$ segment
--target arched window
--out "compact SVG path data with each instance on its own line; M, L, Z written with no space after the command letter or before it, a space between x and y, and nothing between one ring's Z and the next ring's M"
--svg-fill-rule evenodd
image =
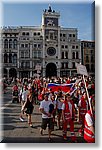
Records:
M61 63L61 68L64 69L64 63Z
M10 39L9 42L9 48L12 48L12 39Z
M80 53L76 52L76 59L79 59L79 54Z
M91 62L95 63L94 62L94 58L95 57L91 56Z
M75 69L75 62L72 62L73 69Z
M62 52L62 59L64 59L64 52Z
M24 68L25 66L25 62L21 62L21 68Z
M4 63L8 63L8 56L5 52L4 57Z
M87 55L86 57L86 61L88 64L89 60L89 57Z
M72 55L72 59L75 59L75 52L73 52Z
M18 40L14 39L13 44L13 48L16 49L17 47L17 41Z
M6 38L4 41L4 48L8 48L8 40Z
M68 59L68 52L66 50L65 54L65 58Z
M17 54L14 54L13 59L13 63L16 64L17 62Z
M68 62L65 63L65 68L68 69Z
M9 63L12 63L12 54L9 54Z

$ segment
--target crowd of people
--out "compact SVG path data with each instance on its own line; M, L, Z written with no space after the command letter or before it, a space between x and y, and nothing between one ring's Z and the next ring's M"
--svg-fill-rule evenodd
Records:
M21 103L21 107L20 120L24 122L24 117L22 117L26 114L28 118L28 123L30 127L33 127L32 120L32 116L34 108L34 105L39 105L39 111L41 112L42 116L42 121L40 131L41 135L43 135L44 129L45 131L48 126L48 137L49 141L51 140L51 136L52 130L54 133L54 126L57 126L59 130L62 130L62 135L64 140L67 140L67 132L68 124L70 127L70 137L72 142L76 142L77 140L74 129L75 121L76 121L80 124L79 135L79 136L83 136L86 142L90 143L94 143L95 141L95 79L90 76L85 78L86 86L85 85L84 81L82 76L79 76L75 77L54 77L48 78L42 77L38 79L39 78L29 78L31 79L26 78L20 79L16 78L16 79L11 81L11 84L13 84L12 92L19 90L18 94L19 102ZM64 85L72 84L69 91L66 92L58 88L57 92L56 89L47 87L49 83L52 83L60 85ZM88 93L86 90L87 87Z

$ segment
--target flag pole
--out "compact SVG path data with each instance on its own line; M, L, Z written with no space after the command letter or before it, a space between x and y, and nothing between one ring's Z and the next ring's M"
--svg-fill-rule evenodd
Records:
M90 100L89 95L86 84L85 77L83 74L83 78L85 86L87 96L88 100L91 113L92 114L93 114L92 111L91 101Z

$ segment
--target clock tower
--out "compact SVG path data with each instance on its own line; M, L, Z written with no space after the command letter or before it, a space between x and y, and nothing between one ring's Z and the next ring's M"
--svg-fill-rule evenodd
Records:
M60 76L60 70L59 68L60 64L60 60L59 62L60 58L60 32L59 21L60 13L55 11L56 10L52 10L51 6L49 4L48 11L46 8L43 12L42 19L42 26L43 42L43 76L51 77L52 76ZM49 67L50 65L50 69Z

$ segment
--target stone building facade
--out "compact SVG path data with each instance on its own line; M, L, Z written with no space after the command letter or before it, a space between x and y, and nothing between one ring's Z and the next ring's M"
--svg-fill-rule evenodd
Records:
M60 26L59 21L60 17L60 13L55 11L54 9L53 11L50 5L49 8L44 10L42 16L42 22L40 27L30 26L7 27L3 27L2 32L2 47L3 51L2 52L3 72L3 76L8 77L16 77L20 78L27 77L33 77L37 75L40 75L44 77L59 76L59 77L66 76L75 75L76 71L75 62L80 63L81 61L81 42L79 38L78 40L78 32L77 28L64 28Z
M82 64L85 65L90 76L91 75L95 75L95 41L90 41L86 40L88 41L84 40L86 41L81 41L81 49L82 53L81 51L82 57Z

